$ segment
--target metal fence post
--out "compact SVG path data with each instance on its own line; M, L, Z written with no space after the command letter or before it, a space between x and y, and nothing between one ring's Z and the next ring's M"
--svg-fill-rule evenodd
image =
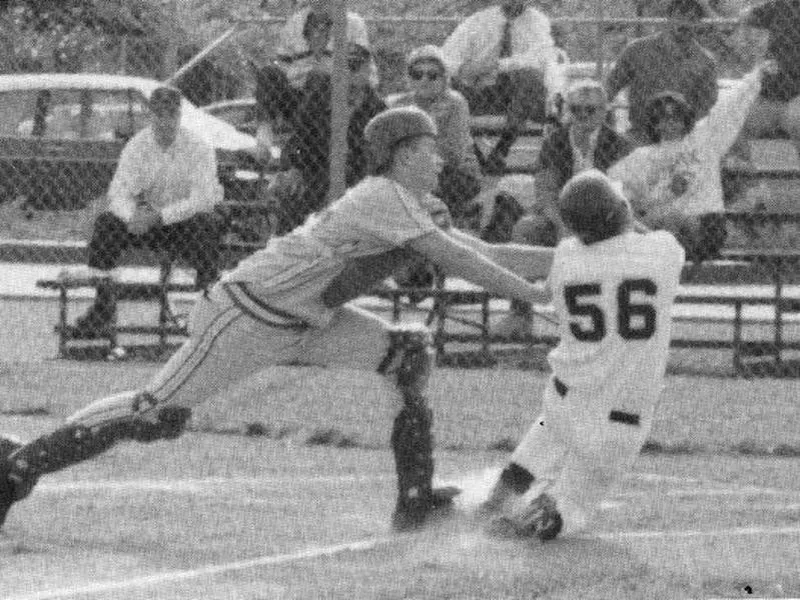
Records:
M329 181L328 202L341 196L345 190L345 167L347 156L347 130L349 117L348 100L348 93L350 74L347 64L347 0L332 0L331 5L333 21L332 34L334 44L331 94L331 129L329 159Z

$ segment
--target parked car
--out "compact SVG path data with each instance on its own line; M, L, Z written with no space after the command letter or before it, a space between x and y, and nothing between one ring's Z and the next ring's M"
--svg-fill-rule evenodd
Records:
M31 208L81 208L103 194L111 181L123 144L148 123L147 99L161 83L156 80L138 77L100 74L25 74L21 75L0 75L0 202L22 199ZM185 100L182 107L182 124L212 145L217 151L220 181L224 187L226 200L249 200L256 193L260 166L255 158L256 138L239 131L228 123L209 114Z
M249 135L255 135L257 126L256 113L256 103L255 98L250 97L219 101L200 107L207 113L232 125L239 131Z

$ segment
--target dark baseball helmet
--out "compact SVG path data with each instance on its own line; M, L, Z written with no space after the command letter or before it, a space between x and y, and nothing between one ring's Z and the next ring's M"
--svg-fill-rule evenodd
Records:
M560 215L566 226L580 237L585 244L592 244L616 236L625 230L630 220L630 207L619 186L599 170L593 169L579 174L566 183L559 196L559 207Z

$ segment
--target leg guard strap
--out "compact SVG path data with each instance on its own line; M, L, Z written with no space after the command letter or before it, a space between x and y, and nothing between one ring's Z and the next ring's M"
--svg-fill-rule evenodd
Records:
M414 327L405 326L392 329L389 333L391 343L387 353L378 369L379 373L393 379L395 384L401 392L406 403L424 401L422 397L430 375L433 361L433 340L429 331L423 327Z
M143 442L175 438L182 432L191 413L189 409L178 407L163 407L155 413L156 418L152 420L136 415L137 407L143 401L149 406L155 405L153 399L141 394L134 398L133 414L89 425L72 422L23 446L10 456L13 474L21 480L34 480L43 474L54 472L94 457L106 451L119 441L128 439Z

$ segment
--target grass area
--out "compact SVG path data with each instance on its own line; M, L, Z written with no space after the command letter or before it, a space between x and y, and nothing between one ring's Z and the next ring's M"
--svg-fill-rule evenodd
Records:
M396 411L396 401L383 381L376 376L312 368L281 368L269 370L209 403L195 409L192 427L197 431L276 439L294 443L340 447L387 448L391 421ZM800 418L794 381L779 379L730 379L669 376L660 402L647 451L664 454L729 453L744 455L793 456L800 454L800 437L796 425ZM539 411L541 394L547 377L543 372L500 368L468 370L438 368L430 385L430 403L434 410L437 448L460 451L511 450ZM140 386L157 367L143 364L64 363L24 364L5 369L2 379L0 414L13 417L25 438L50 425L52 418L63 418L96 398ZM44 410L51 418L41 418Z

